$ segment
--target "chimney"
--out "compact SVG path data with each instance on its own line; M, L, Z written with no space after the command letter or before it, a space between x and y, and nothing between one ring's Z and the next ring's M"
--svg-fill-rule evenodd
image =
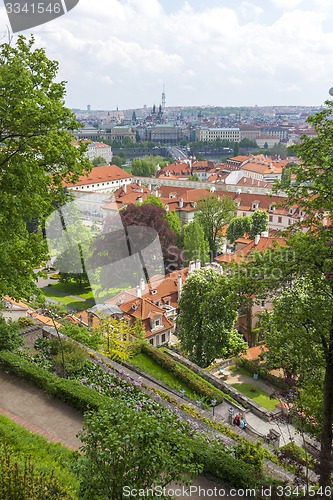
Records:
M149 182L148 186L148 190L151 191L152 190L152 186Z
M153 192L154 196L159 197L159 194L158 189L155 189Z
M142 204L143 200L142 196L141 196L137 198L137 202L141 204Z
M141 298L142 295L140 286L137 286L136 289L136 296L139 298Z
M140 288L142 292L145 290L145 280L142 278L141 277L140 284Z
M198 258L195 262L195 268L196 270L200 270L201 266L201 262Z
M138 180L137 183L140 187L141 185L141 180Z
M254 243L255 241L255 246L257 246L260 240L260 236L258 233L255 237Z
M184 204L183 200L184 199L180 198L178 204L178 205L180 209L183 208Z
M127 193L127 188L126 184L122 184L124 185L122 187L125 194Z
M189 273L195 270L195 261L190 261L189 264L189 271L188 271Z
M178 301L180 300L182 288L182 276L180 275L178 275L177 283L178 297Z

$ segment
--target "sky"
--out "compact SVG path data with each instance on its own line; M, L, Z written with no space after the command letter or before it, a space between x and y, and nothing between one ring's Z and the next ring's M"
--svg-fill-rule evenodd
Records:
M56 20L21 33L28 37L31 32L35 35L37 46L44 47L49 58L59 61L59 78L68 81L66 103L68 107L85 109L89 103L92 109L127 109L160 104L164 84L167 106L222 106L319 105L329 98L328 91L333 85L333 0L114 0L80 0L76 7ZM6 39L7 15L2 1L0 7L0 33L3 43Z

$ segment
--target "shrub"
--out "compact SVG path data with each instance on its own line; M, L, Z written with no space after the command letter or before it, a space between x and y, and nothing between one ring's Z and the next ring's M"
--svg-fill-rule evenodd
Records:
M12 454L7 450L2 450L0 461L0 497L4 499L37 500L69 500L74 498L55 478L52 471L48 472L41 472L35 469L33 464L29 458L20 463L19 459Z
M9 320L8 324L5 319L0 315L0 350L8 350L13 351L17 349L22 345L23 341L19 334L20 329L18 324Z
M303 449L292 442L291 442L279 448L278 453L280 459L287 460L291 461L304 466L308 463L309 468L314 469L315 467L315 462L313 458Z
M26 327L34 325L34 321L30 318L26 317L20 317L18 320L18 324L20 328L26 328Z
M62 379L46 370L15 354L7 351L2 351L0 354L0 364L4 369L42 389L52 396L60 399L70 404L79 410L83 412L89 409L97 409L102 405L108 403L108 398L104 397L93 390L83 386L78 382L74 380Z
M168 355L157 349L147 344L142 345L142 351L162 367L169 371L177 377L179 381L183 382L191 389L202 397L209 401L214 398L216 399L218 404L222 402L225 396L223 392L216 388L208 382L201 378L188 368L170 358Z

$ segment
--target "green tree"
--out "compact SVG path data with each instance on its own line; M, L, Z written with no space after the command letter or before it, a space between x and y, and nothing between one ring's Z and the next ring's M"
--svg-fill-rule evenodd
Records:
M162 207L164 210L165 208L164 204L160 198L152 194L149 194L142 204L147 205L153 205Z
M268 230L268 215L267 211L258 209L251 216L251 226L250 235L252 239L257 235L259 235L263 232Z
M1 249L0 270L0 295L7 294L14 297L30 296L33 291L36 276L33 271L47 255L46 249L40 229L44 220L54 209L54 205L64 201L63 180L71 181L84 171L91 168L90 161L82 155L86 148L82 143L77 149L73 144L73 131L77 129L78 125L72 112L64 106L65 82L56 82L58 67L57 62L48 60L43 49L33 49L34 37L27 41L23 36L19 36L16 45L2 44L0 48L0 85L2 90L0 96L1 121L0 126L0 165L2 173L0 179L0 245Z
M246 344L234 327L237 317L239 302L239 296L230 279L210 268L203 268L190 274L184 285L180 301L180 315L178 319L179 339L183 348L188 354L190 359L202 367L207 367L218 357L234 356L246 348Z
M245 280L246 293L271 294L275 291L280 294L283 288L292 286L296 279L304 276L316 295L312 300L316 305L317 296L316 289L319 283L324 283L318 290L318 294L326 290L326 312L323 312L323 317L328 323L324 330L318 326L318 319L313 306L313 316L303 328L311 328L316 334L319 340L310 344L309 338L305 335L303 342L323 356L323 375L321 387L322 405L322 428L320 434L321 449L320 458L320 485L324 488L331 485L332 463L333 387L333 309L332 305L333 287L333 228L331 222L333 213L333 175L332 171L333 157L333 102L327 101L323 110L307 120L316 129L317 137L303 137L301 144L293 146L302 163L290 167L291 175L276 185L276 189L282 189L288 193L287 205L292 206L297 204L306 216L302 222L302 228L307 227L307 235L300 231L289 239L287 248L268 251L263 255L253 254L249 266L254 268L247 271L247 278L250 270L254 279Z
M89 329L83 326L79 326L71 323L72 322L66 322L60 327L60 332L65 335L80 343L84 344L92 349L97 350L103 342L100 332L96 331L89 331Z
M252 230L252 216L243 216L241 217L237 217L233 218L228 226L227 233L227 238L232 244L237 239L241 237L246 233L251 234Z
M177 416L170 411L163 410L152 403L147 407L127 401L111 401L109 406L95 413L91 412L86 413L83 430L80 434L80 439L84 444L82 448L84 455L81 461L81 497L90 499L105 498L120 500L124 498L124 488L142 490L154 487L164 487L171 481L180 481L185 482L198 473L199 467L194 461L191 446L190 428L186 423L178 421Z
M189 176L189 181L200 181L200 179L197 173L195 172L194 174Z
M103 165L106 165L106 161L103 157L99 156L95 158L94 158L92 162L93 166L95 167Z
M22 346L23 342L22 338L19 335L20 328L18 324L14 322L10 321L7 323L3 316L2 317L0 313L0 350L5 350L14 351L21 346Z
M176 236L176 237L180 235L181 231L181 224L180 219L176 212L172 211L173 212L166 212L166 218L169 228Z
M94 334L102 339L103 349L106 354L111 358L120 361L126 361L137 352L145 337L143 328L139 321L130 326L126 321L121 321L108 317L104 317L101 321L99 325L94 328Z
M125 160L119 156L117 155L116 155L112 157L112 164L117 166L121 168L122 166L125 162Z
M198 201L198 209L195 215L195 219L200 223L204 230L205 236L207 238L213 257L216 256L218 247L218 239L219 233L225 224L228 224L234 216L236 208L235 202L230 198L226 196L219 198L215 195Z
M204 231L198 221L194 220L186 225L184 228L184 240L183 244L184 258L185 266L191 261L199 259L203 265L209 260L209 244L205 236Z

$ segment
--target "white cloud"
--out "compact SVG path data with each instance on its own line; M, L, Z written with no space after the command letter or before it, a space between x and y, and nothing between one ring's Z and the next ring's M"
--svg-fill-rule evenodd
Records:
M68 103L72 106L84 106L87 101L94 107L132 107L159 101L164 81L166 88L168 104L211 104L219 105L270 104L270 100L277 96L281 103L291 104L290 95L300 103L321 103L326 97L321 89L332 86L331 69L333 65L333 7L327 0L272 0L272 4L279 9L272 14L257 0L235 0L233 8L214 6L209 2L198 10L195 0L190 0L169 12L163 5L164 0L97 0L80 0L80 4L67 15L34 30L39 45L45 47L50 58L59 60L61 77L68 80ZM4 9L0 8L0 28L8 23Z

